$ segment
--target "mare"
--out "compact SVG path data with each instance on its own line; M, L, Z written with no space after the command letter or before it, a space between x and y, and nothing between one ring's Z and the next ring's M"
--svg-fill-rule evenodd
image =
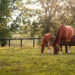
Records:
M65 26L63 23L58 30L57 33L56 38L53 44L54 50L54 54L57 54L59 52L59 48L60 48L60 52L62 55L62 43L61 45L63 39L65 42L65 51L66 53L70 53L71 52L67 50L67 48L68 44L67 46L68 41L71 41L71 43L69 47L70 48L71 48L72 40L73 42L74 32L74 28L71 26Z
M44 35L42 38L41 51L41 53L44 53L44 46L47 45L48 49L48 54L50 51L50 40L51 42L51 46L53 42L52 34L51 33L47 33L45 34Z

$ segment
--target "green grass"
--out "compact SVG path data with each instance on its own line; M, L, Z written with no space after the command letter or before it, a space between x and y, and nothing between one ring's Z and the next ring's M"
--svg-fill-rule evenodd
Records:
M75 47L72 47L71 52L71 54L66 54L64 50L64 47L63 49L63 53L62 55L58 54L59 55L48 54L47 52L47 48L45 49L45 53L42 55L41 56L40 49L41 48L23 47L24 48L16 47L18 48L14 47L16 48L12 47L9 48L7 47L3 48L0 48L0 75L75 75Z

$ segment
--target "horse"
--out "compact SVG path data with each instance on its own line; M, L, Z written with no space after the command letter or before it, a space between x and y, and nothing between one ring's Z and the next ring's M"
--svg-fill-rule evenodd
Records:
M62 43L61 45L62 41L63 39L65 42L65 51L66 53L70 53L71 52L67 50L67 44L70 39L71 43L72 43L74 35L74 28L71 26L65 26L63 23L58 30L56 36L56 38L53 44L54 50L54 54L57 54L59 52L59 48L60 48L60 52L62 55ZM70 44L69 49L71 49L71 45Z
M51 33L47 33L45 34L44 35L42 38L41 51L41 53L44 53L44 46L47 45L48 49L48 54L50 51L50 40L51 42L51 46L53 42L53 38Z

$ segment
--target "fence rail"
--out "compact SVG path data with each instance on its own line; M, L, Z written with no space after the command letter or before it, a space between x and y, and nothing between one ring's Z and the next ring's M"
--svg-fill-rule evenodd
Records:
M20 41L19 43L22 48L23 44L23 41L26 40L32 40L32 46L35 47L35 41L37 40L41 40L41 38L8 38L6 39L0 39L0 40L4 40L8 41L8 45L10 48L11 44L11 41L14 41L12 40L17 41L17 40ZM70 46L68 45L75 46L75 42L74 40L71 44L70 40L67 45ZM63 47L65 44L65 42L63 40L62 43ZM26 43L27 43L27 42L26 41Z

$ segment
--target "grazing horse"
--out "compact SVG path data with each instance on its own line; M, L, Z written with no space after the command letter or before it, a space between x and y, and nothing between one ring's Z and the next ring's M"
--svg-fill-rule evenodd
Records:
M46 33L48 34L45 34L42 38L41 51L41 53L44 53L44 46L47 45L48 49L48 52L50 52L49 48L50 49L49 45L50 47L50 40L52 45L53 39L52 41L53 37L52 39L52 34L50 33Z
M74 35L74 30L72 26L65 26L64 24L62 25L61 26L58 30L57 33L56 38L53 44L54 50L54 54L57 54L59 50L59 47L61 52L60 52L62 55L62 44L61 43L63 39L65 42L65 51L66 53L70 53L71 52L67 50L67 44L70 39L71 43L72 43ZM71 44L70 47L71 49Z

